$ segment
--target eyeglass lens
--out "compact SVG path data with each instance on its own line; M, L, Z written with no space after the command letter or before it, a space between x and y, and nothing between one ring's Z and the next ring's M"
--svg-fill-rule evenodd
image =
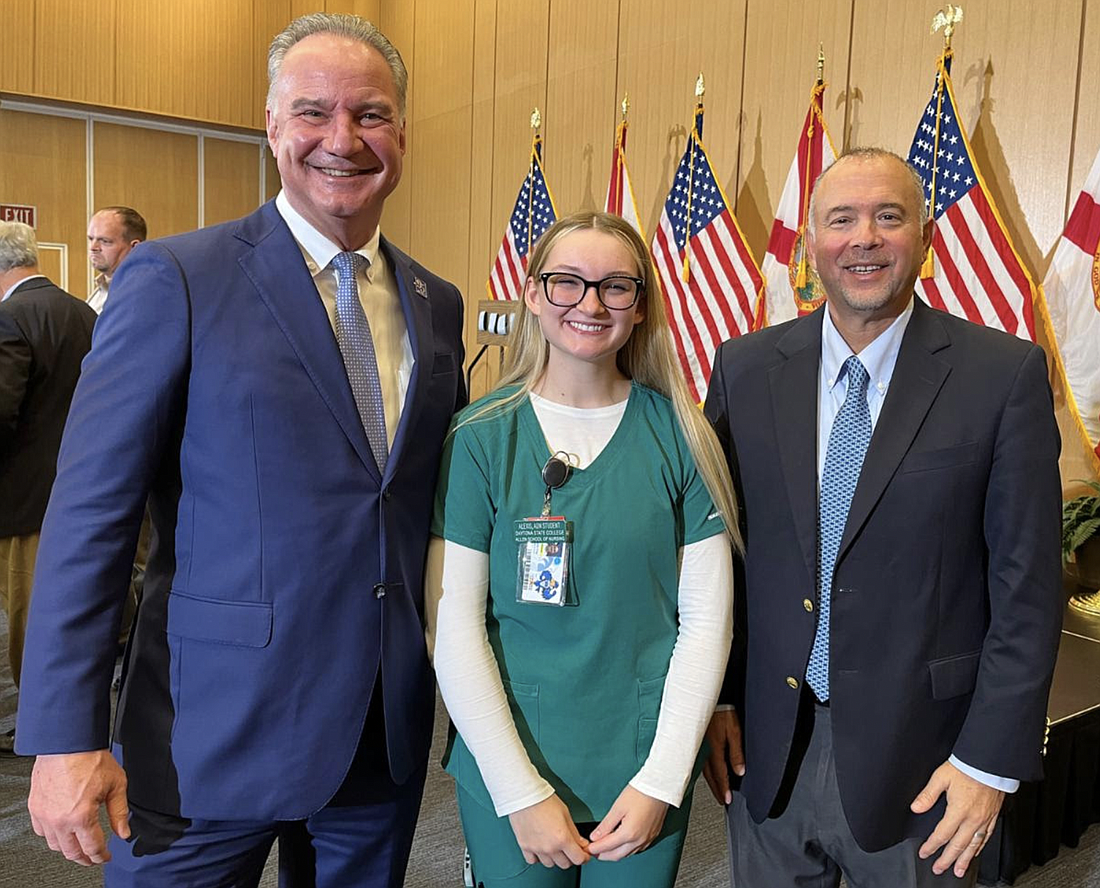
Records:
M588 281L576 275L568 273L550 273L543 277L544 289L547 297L550 302L561 307L573 306L582 301L589 286L595 287L600 301L609 309L626 309L631 307L637 299L639 287L635 279L627 277L613 276L597 281Z

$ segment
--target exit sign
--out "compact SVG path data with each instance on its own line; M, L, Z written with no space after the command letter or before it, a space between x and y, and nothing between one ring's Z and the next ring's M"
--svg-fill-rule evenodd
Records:
M11 221L24 223L33 228L37 228L37 208L33 206L6 204L0 204L0 221L11 222Z

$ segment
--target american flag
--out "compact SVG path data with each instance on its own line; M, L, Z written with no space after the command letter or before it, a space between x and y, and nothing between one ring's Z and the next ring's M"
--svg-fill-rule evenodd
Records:
M918 284L928 304L983 325L1000 329L1034 342L1035 336L1033 309L1036 287L1012 244L975 161L971 146L962 128L950 75L950 50L940 58L935 87L916 132L908 159L922 175L931 218L935 220L930 260L926 260Z
M811 93L810 106L800 133L796 152L791 164L780 199L763 262L763 268L767 283L766 303L764 324L777 324L814 310L825 297L805 256L804 243L810 193L819 174L835 160L836 154L822 114L823 97L826 84L819 78Z
M521 187L487 285L490 299L515 300L522 298L529 252L538 239L557 218L553 200L548 188L542 166L542 137L536 132L533 139L528 172Z
M763 303L763 277L739 227L702 144L703 111L701 102L696 108L694 126L665 205L651 246L654 262L664 289L667 315L688 387L696 401L702 401L708 386L714 353L721 342L753 330Z
M625 118L626 100L624 99L624 119L617 125L607 194L605 202L605 211L620 216L632 225L644 239L645 235L639 215L626 160L627 122Z

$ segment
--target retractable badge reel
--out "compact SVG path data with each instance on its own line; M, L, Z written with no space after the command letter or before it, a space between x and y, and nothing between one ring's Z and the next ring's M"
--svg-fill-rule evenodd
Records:
M552 492L566 484L571 471L567 454L559 451L549 458L542 468L541 477L546 487L540 516L515 521L515 536L518 553L517 601L524 603L563 606L566 602L569 557L572 538L572 523L563 516L552 516Z

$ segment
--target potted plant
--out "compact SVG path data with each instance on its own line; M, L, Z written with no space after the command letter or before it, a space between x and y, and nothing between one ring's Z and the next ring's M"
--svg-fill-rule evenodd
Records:
M1075 563L1078 583L1088 589L1073 596L1070 602L1073 607L1095 614L1100 614L1100 481L1085 481L1086 486L1094 491L1064 502L1062 518L1062 541L1063 559L1067 562L1072 559Z

